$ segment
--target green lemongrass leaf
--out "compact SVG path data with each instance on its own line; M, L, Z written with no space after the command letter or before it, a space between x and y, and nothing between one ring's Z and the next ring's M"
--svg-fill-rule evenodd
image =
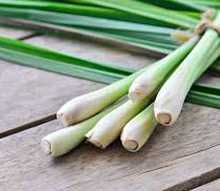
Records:
M1 16L13 18L19 19L18 18L48 23L67 26L74 26L97 29L105 29L105 30L109 29L114 30L127 31L144 32L156 34L164 34L168 35L175 30L165 27L161 27L144 24L138 24L136 23L123 21L107 19L103 18L84 16L80 15L68 14L38 10L28 9L28 10L16 8L0 7L0 16Z
M69 0L69 2L74 2L92 4L105 7L112 8L141 16L148 18L151 18L161 22L163 21L164 23L176 26L188 28L193 28L197 24L198 20L188 16L180 14L180 13L166 9L152 5L146 3L138 2L140 1L128 0L124 1L112 0L104 0L106 1L98 0Z
M114 81L117 75L119 79L125 75L130 74L130 70L122 69L120 73L120 67L116 66L109 66L108 64L96 63L78 58L69 56L45 49L33 46L19 41L1 37L0 40L0 56L2 59L18 63L24 65L43 69L48 70L52 70L53 72L57 72L77 77L83 77L83 75L85 79L91 79L99 81L106 81L104 82Z
M191 1L189 2L190 1L178 0L164 0L167 1L167 4L172 4L172 3L176 4L181 5L184 7L184 6L192 9L198 11L206 11L207 9L207 7L202 5L196 4L195 3Z
M212 94L204 92L191 90L189 94L187 96L186 101L190 103L206 106L215 108L220 109L220 95Z
M74 14L97 17L113 19L143 23L149 23L149 21L146 21L146 19L140 16L132 14L128 14L124 12L107 8L93 6L74 4L60 2L48 1L39 1L15 0L17 1L11 0L6 1L4 0L0 0L0 7L5 8L18 8L26 10L31 9L48 11L64 13Z
M25 21L18 21L18 23L20 22L22 27L28 26L29 28L33 28L39 30L55 31L56 32L58 31L62 33L74 34L76 33L81 34L92 37L94 36L99 39L106 41L112 42L113 41L121 45L122 44L123 46L127 44L131 46L132 47L138 47L142 49L150 50L152 54L152 51L157 54L167 54L177 47L175 44L168 45L170 44L166 42L164 42L154 43L154 41L150 42L151 41L147 41L147 36L145 41L141 39L137 38L135 38L123 35L119 35L111 33L111 34L103 32L99 32L91 30L89 31L84 29L76 28L71 28L63 26L59 26L51 24L30 21L32 22L26 22L26 25L23 25ZM212 70L218 72L219 74L219 64L216 64L211 67ZM161 35L162 33L166 34L169 30L172 31L171 29L166 30L168 29L164 28L166 29L161 29ZM154 40L157 39L160 41L160 36L158 39L158 36L153 36ZM150 27L148 31L152 32L151 27ZM157 32L159 28L155 28ZM149 38L152 39L152 37Z
M208 94L212 94L215 95L220 96L220 89L217 87L205 84L201 84L201 83L197 85L194 85L191 89L191 90L199 92L203 92Z
M29 9L33 9L58 12L64 13L79 14L91 16L99 16L103 17L104 16L113 15L118 13L122 13L111 9L105 8L96 7L92 6L84 6L76 4L70 4L59 2L38 1L34 1L18 0L10 0L4 1L6 0L0 0L0 7L9 8L20 8L28 10ZM122 15L119 16L123 16L123 14Z
M85 29L72 27L68 27L57 25L45 23L40 22L23 20L17 19L13 20L5 18L1 18L0 23L2 23L7 26L12 26L22 28L31 29L40 32L52 32L55 34L59 33L60 34L64 34L70 36L77 34L92 38L95 40L102 41L106 43L107 42L111 44L114 42L114 44L117 43L118 45L126 47L126 49L129 48L137 49L138 48L146 53L148 52L149 53L158 57L158 54L161 55L161 53L166 54L170 53L173 49L167 48L171 46L167 43L165 44L161 44L162 47L161 47L156 46L153 42L149 41L149 45L147 40L144 44L140 43L141 39L136 39L132 37L125 37L118 35L114 35L112 32L112 34ZM155 35L155 38L158 38L158 35Z
M123 42L128 42L128 44L143 48L147 49L148 50L160 53L167 54L171 52L178 47L177 45L173 44L157 42L151 41L153 40L148 40L148 38L147 38L144 40L136 38L135 38L128 36L123 36L115 34L106 34L106 36L119 40L121 40ZM98 33L101 34L105 34L103 33Z
M45 23L37 22L32 22L32 24L30 27L34 25L37 29L37 25L38 26L44 29L51 30L59 31L63 32L68 31L68 33L76 33L85 34L90 37L94 36L97 38L104 40L115 41L122 45L128 44L131 46L136 47L140 47L140 48L152 51L158 54L159 53L167 54L171 52L173 50L177 48L177 46L168 36L166 40L160 40L162 39L159 34L167 35L168 33L173 31L172 29L159 27L155 27L143 25L135 25L135 24L132 26L140 26L139 28L135 27L125 25L125 27L121 26L118 25L119 29L118 31L112 32L112 28L114 28L114 25L113 27L108 23L111 28L109 32L105 32L82 29L76 28L77 29L61 26L53 25ZM141 33L128 33L130 35L123 35L127 33L122 30L128 30L129 30L129 26L132 31L134 27L136 29L134 30L139 30L142 32L147 32L152 33L148 35ZM211 67L215 71L219 72L219 66L216 64ZM140 38L144 38L145 39L140 39ZM120 32L121 29L122 31Z
M177 46L168 35L166 40L165 40L154 34L169 35L174 30L172 29L159 27L155 27L148 25L142 25L133 23L125 22L120 22L118 23L114 21L108 20L107 26L101 26L104 30L108 29L107 32L89 30L87 34L90 36L94 35L98 38L104 39L104 38L115 41L122 44L129 44L133 46L139 47L143 49L148 49L155 52L160 53L166 54L177 48ZM92 27L99 26L103 22L99 19L95 26L90 24L90 20L86 20L86 22L81 21L74 24L79 25ZM128 30L135 31L139 31L143 32L154 33L153 36L135 32L129 33ZM64 29L65 27L54 25L49 25L50 27L59 29L60 28ZM28 15L28 12L24 10L20 11L16 14L21 14ZM212 70L220 71L218 65L213 65ZM4 6L0 14L10 14L10 11L5 13L4 10L7 10ZM78 29L78 33L86 33L86 29ZM72 20L63 18L60 22L64 22L67 20ZM58 19L53 19L54 15L51 18L53 21ZM70 32L72 28L68 28ZM14 17L17 16L15 13ZM51 14L56 14L55 12ZM114 29L115 31L111 31ZM41 17L46 18L41 16ZM126 34L128 35L123 35Z
M201 19L201 13L194 12L186 11L181 11L181 13L188 16L193 17L199 20Z
M157 6L161 6L167 9L182 11L194 11L198 12L199 11L204 10L205 7L198 4L193 3L195 2L189 1L185 2L184 0L155 0L157 1L153 0L141 0L146 3L151 3Z
M193 3L197 5L202 6L209 8L209 7L213 8L217 8L216 9L220 7L220 2L217 0L216 1L212 0L194 0ZM188 3L193 1L189 0L185 0L184 2Z

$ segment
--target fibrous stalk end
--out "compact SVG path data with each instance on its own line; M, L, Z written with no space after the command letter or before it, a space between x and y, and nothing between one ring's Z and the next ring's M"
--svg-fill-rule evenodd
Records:
M165 113L160 113L156 115L156 118L159 123L165 126L167 126L171 125L172 119L171 114L167 113L163 112Z
M137 142L135 140L127 139L125 140L123 140L122 143L125 149L126 149L131 152L136 152L139 146Z
M49 155L53 152L51 150L51 146L50 142L44 139L41 141L41 147L44 152Z

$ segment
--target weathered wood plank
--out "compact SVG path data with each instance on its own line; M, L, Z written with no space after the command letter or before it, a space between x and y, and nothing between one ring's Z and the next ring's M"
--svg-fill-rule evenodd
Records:
M1 166L0 171L0 184L4 190L29 190L31 186L33 191L38 190L83 190L87 189L92 190L144 190L157 191L169 189L177 191L183 188L193 188L198 185L203 181L203 175L209 175L208 179L209 181L219 173L220 161L220 149L219 145L220 127L220 112L219 110L186 104L181 117L175 125L169 128L159 127L154 134L147 145L139 153L129 153L123 150L118 142L114 144L104 151L98 150L89 145L83 145L69 154L63 157L54 160L41 152L39 144L41 138L48 133L60 128L59 124L55 121L43 125L22 133L16 134L0 140L0 162Z
M0 95L1 104L0 111L2 113L0 121L0 132L11 129L15 127L29 122L37 119L43 116L48 115L56 111L64 102L73 97L96 89L102 86L102 85L96 83L78 79L72 78L30 68L17 65L11 64L1 61L0 64L0 83L1 91L5 93L1 94Z
M73 189L85 190L83 189L98 190L105 190L110 191L115 190L119 190L134 191L132 190L144 191L148 190L153 191L187 191L200 185L213 180L220 176L220 162L219 164L220 156L220 146L216 146L207 150L199 152L183 158L172 161L157 169L146 171L132 175L124 176L124 177L101 181L97 181L94 185L94 182L90 181L80 185L76 185ZM211 189L204 189L207 191L214 191ZM69 188L65 190L72 190Z
M219 191L220 189L220 179L219 179L217 180L216 180L205 185L197 188L192 191Z

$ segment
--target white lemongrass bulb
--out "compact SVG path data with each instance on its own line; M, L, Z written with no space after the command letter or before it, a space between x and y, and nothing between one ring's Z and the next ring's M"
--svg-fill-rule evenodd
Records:
M93 92L77 97L69 101L60 108L57 113L57 118L62 121L63 124L67 126L81 121L86 119L90 117L99 112L109 105L113 103L119 99L126 94L127 94L129 87L132 82L141 71L139 71L123 79L103 88Z
M84 140L84 136L87 131L83 127L79 125L74 125L76 126L71 126L68 128L62 129L54 132L48 135L41 140L41 147L44 152L54 157L57 157L67 153L77 146Z
M151 98L147 98L147 99L136 102L128 101L111 112L101 119L96 125L87 135L88 138L87 141L98 147L102 148L103 149L107 147L110 144L117 138L118 138L120 134L123 127L136 115L149 103L150 99Z
M217 58L220 54L220 47L219 49L220 40L217 34L213 30L208 30L199 42L192 51L186 58L169 78L162 87L159 92L156 98L154 106L154 110L155 116L158 122L163 125L169 126L176 122L181 111L183 106L184 101L190 89L193 84L206 70ZM220 21L220 15L219 17L219 23Z
M156 63L149 66L147 70L146 70L137 77L133 82L129 90L129 98L134 101L142 99L150 94L160 87L164 81L165 81L168 76L181 62L186 56L193 48L197 42L199 38L195 37L180 47L163 59Z
M145 143L146 143L153 132L157 124L157 122L154 116L153 108L153 104L152 104L149 106L135 117L124 127L121 136L121 140L123 147L127 150L131 152L136 152L142 148Z
M45 153L50 155L54 157L57 157L69 152L70 151L80 144L86 137L85 136L95 125L101 118L118 106L119 105L115 105L110 108L107 109L88 119L80 123L54 132L48 135L41 140L41 145L42 149Z

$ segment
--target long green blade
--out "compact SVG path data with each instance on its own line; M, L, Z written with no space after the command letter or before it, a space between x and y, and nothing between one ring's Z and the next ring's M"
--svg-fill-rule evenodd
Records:
M104 0L106 1L100 0L68 0L69 2L84 3L101 6L114 9L123 11L141 16L148 18L154 19L160 22L164 21L164 23L176 26L188 28L194 28L198 21L197 19L184 15L175 11L173 11L156 6L145 3L139 1L133 0L120 1L116 0Z

